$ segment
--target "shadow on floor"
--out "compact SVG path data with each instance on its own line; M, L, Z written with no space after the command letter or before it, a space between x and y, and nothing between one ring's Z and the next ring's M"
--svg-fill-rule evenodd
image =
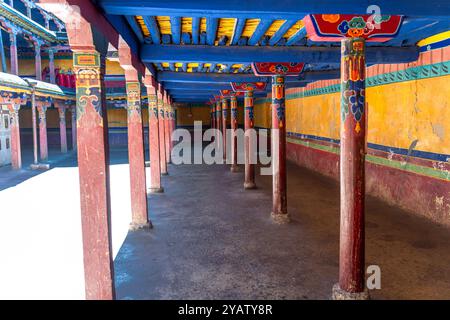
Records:
M117 297L123 299L329 299L332 286L338 281L339 217L339 186L335 181L288 162L288 207L294 222L285 226L274 225L270 219L271 197L271 176L257 176L258 190L243 191L243 167L239 173L231 173L228 165L169 165L169 176L163 178L164 194L149 196L150 217L155 227L149 232L140 231L129 234L115 261ZM448 251L450 240L449 230L371 197L366 198L366 265L378 265L381 269L381 290L371 290L371 296L375 299L450 299L450 255Z

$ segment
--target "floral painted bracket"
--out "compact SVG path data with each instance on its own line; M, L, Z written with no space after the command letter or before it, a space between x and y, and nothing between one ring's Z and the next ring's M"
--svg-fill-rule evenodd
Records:
M260 63L252 63L252 68L256 76L270 76L275 75L294 76L298 75L302 72L304 67L304 63L274 62L264 62Z
M344 38L363 38L370 42L385 42L395 37L398 33L402 24L403 16L379 15L375 14L371 15L352 15L330 14L313 14L305 17L304 20L305 26L309 39L313 41L338 41Z
M265 91L267 86L267 82L232 82L231 84L233 91L238 92L243 92L251 90L252 91Z

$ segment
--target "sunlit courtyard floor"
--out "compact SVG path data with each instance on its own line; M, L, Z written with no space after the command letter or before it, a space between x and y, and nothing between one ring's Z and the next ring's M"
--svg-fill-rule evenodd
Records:
M33 171L29 169L31 151L24 149L24 169L14 172L10 166L0 168L0 253L1 257L0 270L0 299L22 298L29 299L84 299L84 283L81 229L78 170L75 152L63 155L56 150L50 150L51 169L46 171ZM131 219L129 181L129 169L126 151L112 151L113 158L111 168L112 229L113 251L115 257L128 232L128 225Z

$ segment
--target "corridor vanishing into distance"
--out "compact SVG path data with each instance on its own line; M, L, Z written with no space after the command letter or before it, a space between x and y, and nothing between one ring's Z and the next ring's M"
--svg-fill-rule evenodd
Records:
M114 262L117 299L330 299L330 287L335 283L338 272L339 232L339 186L334 180L287 162L289 209L292 216L292 224L274 226L268 211L271 205L271 176L256 176L258 189L242 191L243 171L242 165L239 173L231 173L228 165L169 165L170 175L162 178L167 192L149 196L149 214L155 229L129 233ZM450 239L448 228L438 226L403 210L393 207L378 199L368 196L366 201L366 265L379 265L382 271L381 290L371 290L371 299L443 299L450 296L450 276L448 272Z
M0 299L74 299L97 300L134 299L172 299L174 310L183 299L300 299L305 300L450 299L450 21L449 0L347 0L225 0L0 0ZM189 309L187 304L178 313L185 316Z

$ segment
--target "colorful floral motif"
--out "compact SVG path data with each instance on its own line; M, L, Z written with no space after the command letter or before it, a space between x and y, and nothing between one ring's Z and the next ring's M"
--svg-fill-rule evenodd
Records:
M101 116L102 112L101 95L101 80L100 82L101 75L104 71L105 67L104 60L100 58L100 55L95 53L75 53L73 57L74 61L74 69L76 76L76 85L77 107L77 120L84 116L87 107L92 107Z
M253 121L254 117L254 110L253 106L246 106L245 109L248 114L249 119L252 121Z
M233 91L238 92L244 92L249 90L258 91L263 91L266 89L267 83L265 82L241 82L243 83L232 82L231 85L233 89Z
M158 113L157 100L157 96L154 94L148 96L149 107L149 111L150 110L154 111L151 113L150 114L154 113L153 114L155 118L158 118Z
M140 99L140 84L137 82L127 82L126 84L127 96L127 107L128 115L130 115L136 112L136 113L140 113L141 112Z
M378 15L380 14L366 15L327 15L314 14L306 16L304 20L308 36L312 41L335 41L339 38L347 37L354 38L359 37L367 39L367 41L374 41L383 42L392 39L398 33L403 20L403 16Z
M345 122L349 113L351 113L355 122L355 131L358 132L362 129L360 123L363 118L365 110L365 71L364 48L364 40L358 39L348 39L343 44L343 57L342 61L343 67L341 91L341 116L342 122Z
M231 111L231 115L233 119L237 119L238 115L238 109L236 108L232 108Z
M289 63L285 62L273 62L269 63L253 63L252 68L256 76L279 75L283 75L292 76L300 74L303 71L304 63L299 63L293 62Z

